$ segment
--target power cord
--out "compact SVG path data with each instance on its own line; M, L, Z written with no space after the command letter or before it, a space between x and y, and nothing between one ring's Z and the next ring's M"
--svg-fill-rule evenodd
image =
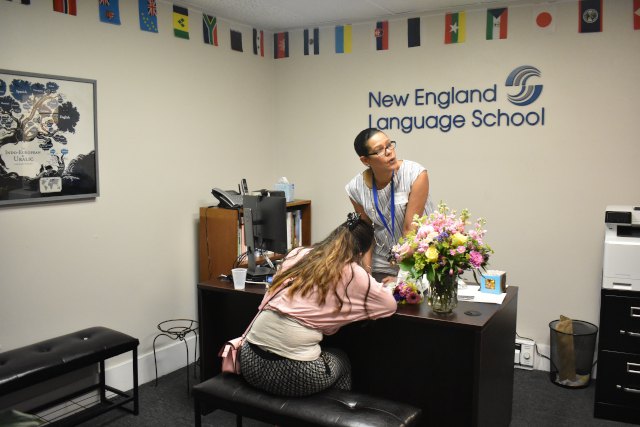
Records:
M248 253L246 250L245 252L241 253L236 259L233 265L233 268L237 268L243 261L247 259Z
M516 331L516 337L523 339L524 339L535 342L534 343L534 348L537 355L550 361L552 360L547 356L539 352L538 348L537 343L536 341L530 338L519 335Z
M537 343L536 341L530 338L521 336L516 332L517 337L522 339L526 339L534 342L534 348L537 355L548 360L549 360L550 364L554 366L553 361L547 356L539 352L538 348ZM598 361L597 358L592 364L592 370L596 365Z

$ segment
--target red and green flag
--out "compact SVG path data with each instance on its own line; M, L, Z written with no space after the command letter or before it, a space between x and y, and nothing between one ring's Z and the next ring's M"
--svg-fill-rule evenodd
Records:
M507 39L508 18L508 8L498 8L494 9L487 9L486 36L486 40Z
M445 16L445 44L452 44L461 43L465 41L466 29L466 16L465 12L460 12L456 13L447 13Z

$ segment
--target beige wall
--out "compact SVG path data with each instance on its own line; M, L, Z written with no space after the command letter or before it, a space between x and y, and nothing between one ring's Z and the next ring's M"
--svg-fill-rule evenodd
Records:
M485 9L467 10L467 42L459 45L444 45L443 15L423 16L423 46L410 49L406 48L406 19L390 21L390 51L374 52L372 38L374 23L353 26L354 54L333 55L333 28L321 28L321 56L313 57L302 56L302 32L293 33L292 59L276 61L278 116L277 138L292 172L288 172L298 187L313 196L315 236L326 235L350 207L342 186L362 168L351 145L357 132L368 126L368 115L404 115L459 114L470 116L472 109L521 111L545 109L545 126L513 127L465 127L445 133L437 130L387 131L391 138L398 140L398 157L419 161L429 169L432 197L458 209L469 208L473 216L483 216L488 220L486 241L496 250L489 267L508 271L508 284L520 286L517 332L544 344L549 344L548 323L561 314L598 324L605 205L610 204L640 204L640 187L637 101L640 95L637 77L640 73L640 31L633 31L630 1L606 2L603 34L579 34L577 30L577 2L558 3L556 33L539 35L532 27L532 6L510 7L508 40L485 41ZM401 95L420 87L435 91L489 87L496 83L498 100L494 103L450 106L447 110L422 106L383 109L367 107L369 91ZM519 65L533 65L541 71L541 78L529 81L544 85L541 97L528 108L512 106L505 96L516 92L504 86L508 73Z
M302 56L302 31L292 31L289 60L256 59L250 52L250 27L245 28L244 55L228 50L228 26L222 21L220 48L201 44L199 21L192 22L192 41L177 40L171 33L170 4L160 3L160 34L139 32L136 8L128 2L121 3L122 27L99 24L95 4L79 2L79 17L52 13L48 2L28 6L0 1L0 38L4 54L0 68L97 79L101 193L97 200L0 209L1 250L0 345L7 349L86 326L102 324L136 335L142 340L142 351L149 350L157 322L174 317L195 317L197 207L213 203L209 187L232 188L244 176L252 188L270 187L277 177L285 174L296 186L296 197L313 199L313 236L319 240L342 219L350 207L342 186L362 168L352 149L353 136L367 125L367 115L469 114L474 108L518 110L506 101L505 76L518 65L533 65L542 71L543 95L530 108L545 107L545 127L462 128L445 133L436 130L388 131L398 142L398 156L420 162L429 169L433 198L488 218L486 241L496 250L490 267L508 271L508 283L520 286L518 333L548 344L548 322L562 315L598 323L604 209L607 204L640 204L638 161L640 149L635 136L640 67L640 32L631 30L631 1L607 2L603 34L578 34L576 2L558 3L557 32L543 36L533 33L530 6L511 7L508 40L484 41L484 10L467 11L467 43L453 46L443 45L443 15L423 16L423 47L405 48L406 20L391 21L391 51L375 52L369 39L373 23L354 25L354 54L333 54L333 27L321 28L321 56ZM368 108L368 91L401 94L421 88L439 91L451 88L482 88L497 84L498 100L490 105L455 105L443 112L434 107L411 106L383 111ZM251 150L265 157L238 165Z
M134 335L141 339L141 353L150 350L157 323L168 318L196 318L197 242L198 207L216 204L210 193L211 187L234 188L243 176L254 188L275 183L276 175L267 172L273 162L273 152L266 148L274 137L273 88L273 61L250 54L250 27L244 28L244 54L229 50L227 23L220 24L220 48L202 44L200 20L193 22L190 41L174 38L171 28L171 5L159 3L159 34L140 32L137 19L137 2L120 2L123 25L117 26L99 23L96 2L78 2L78 17L51 12L51 2L34 2L30 7L4 1L0 3L0 41L4 53L0 68L97 79L97 94L100 195L96 200L4 208L0 210L1 247L0 252L0 344L4 350L89 326L105 325Z

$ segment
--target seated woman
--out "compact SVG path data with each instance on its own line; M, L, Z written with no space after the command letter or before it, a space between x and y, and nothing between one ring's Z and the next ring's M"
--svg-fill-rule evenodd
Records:
M241 350L240 364L243 377L253 386L276 395L289 396L305 396L333 387L347 390L351 389L351 371L349 361L345 353L337 349L321 348L320 343L324 335L334 334L343 326L352 322L389 316L396 311L397 305L391 291L385 288L365 271L360 262L373 243L373 230L370 224L360 219L358 214L353 213L324 240L310 248L298 248L291 252L284 261L281 269L276 275L260 306L261 310L250 328Z

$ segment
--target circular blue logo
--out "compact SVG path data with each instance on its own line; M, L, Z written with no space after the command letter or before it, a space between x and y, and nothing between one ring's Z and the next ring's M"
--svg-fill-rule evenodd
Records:
M540 77L541 75L540 71L536 68L532 66L525 65L515 68L509 75L505 83L508 88L513 86L521 88L516 95L508 95L508 98L511 103L518 106L525 106L535 102L542 93L543 85L527 85L527 81L532 77Z

